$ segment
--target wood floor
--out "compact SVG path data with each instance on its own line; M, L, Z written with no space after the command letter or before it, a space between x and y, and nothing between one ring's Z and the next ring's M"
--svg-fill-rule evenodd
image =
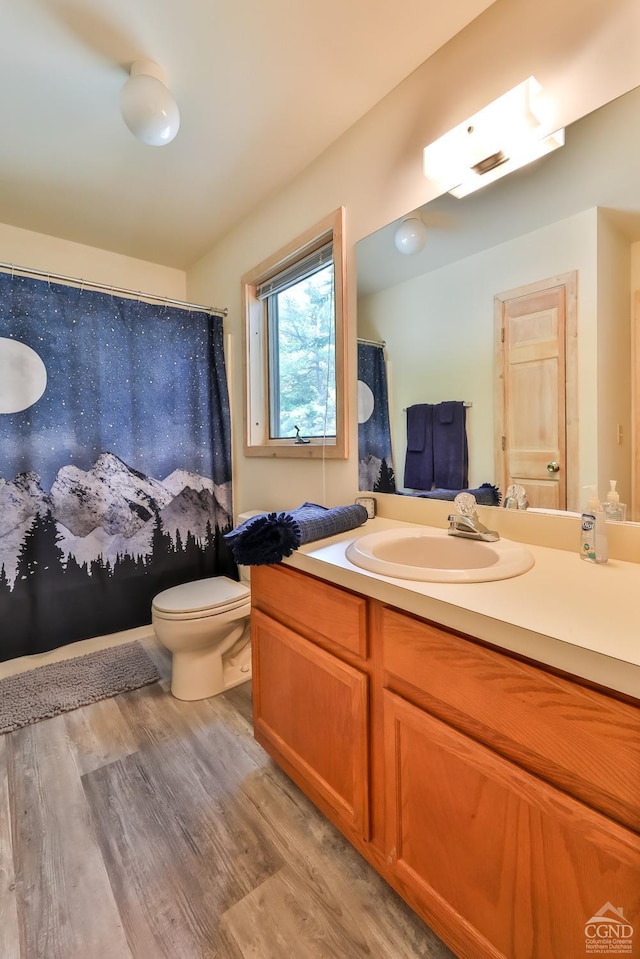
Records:
M450 959L452 954L377 875L253 741L251 727L250 683L202 703L180 703L168 693L169 661L151 641L144 643L161 670L162 682L0 736L0 959L311 959L365 957L372 959Z

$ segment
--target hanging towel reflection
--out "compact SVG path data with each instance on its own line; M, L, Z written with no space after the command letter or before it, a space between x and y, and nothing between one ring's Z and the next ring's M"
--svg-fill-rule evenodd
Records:
M407 446L405 464L404 486L414 489L431 490L434 480L433 420L434 405L430 404L417 404L407 409Z
M446 401L438 404L415 404L407 409L407 449L405 463L404 485L408 488L428 491L433 487L447 489L465 489L468 485L468 448L466 432L466 411L464 401Z

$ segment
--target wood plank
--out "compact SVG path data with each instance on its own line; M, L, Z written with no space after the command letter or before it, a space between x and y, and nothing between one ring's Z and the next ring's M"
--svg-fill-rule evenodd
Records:
M163 688L168 690L170 686L172 667L172 655L169 650L159 644L154 635L143 640L141 642L146 652L155 664L160 674L161 678L160 682Z
M407 952L405 944L389 937L374 935L370 927L359 922L363 917L360 910L352 908L360 896L352 891L349 899L339 898L323 884L301 883L299 871L287 866L228 911L221 919L221 929L244 959L277 959L290 954L299 959L342 959L349 955L374 956L378 959L397 959L402 955L433 957L452 954L427 950Z
M163 711L175 721L175 735L167 735L166 725L156 715L155 734L140 752L88 774L82 779L107 869L135 957L195 959L217 955L218 923L220 915L283 866L282 856L257 825L251 805L238 794L235 783L221 773L236 741L233 734L216 724L217 738L209 742L188 733L188 726L178 714L189 712L197 724L207 712L205 704L173 705L177 701L142 690L139 699L148 698L146 716L154 709Z
M88 959L132 959L87 809L79 777L66 735L64 716L59 716L13 732L7 738L7 760L20 936L23 959Z
M189 743L189 748L200 755L202 763L215 771L220 785L233 792L242 780L268 761L265 752L253 739L252 728L237 712L225 694L205 700L190 702L178 701L157 684L133 692L117 700L119 707L137 738L138 748L146 755L157 749L161 760L164 748L175 742Z
M278 921L287 932L288 948L272 956L367 955L405 959L450 959L451 954L262 750L252 737L250 683L201 703L181 703L156 684L23 729L0 738L0 958L10 959L243 959L243 955L264 959L276 925L267 913L260 922L251 918L263 892L265 902L292 908ZM309 932L298 942L300 920L306 910ZM250 953L250 927L256 932L259 952ZM12 890L12 838L16 856L16 887ZM333 952L309 952L322 942ZM159 650L157 662L169 665L165 653Z
M255 813L270 840L280 848L287 849L287 870L224 915L221 928L245 959L277 959L288 954L297 957L369 955L394 959L453 959L453 954L379 875L280 769L271 765L245 782L242 788L253 804ZM341 942L341 951L316 952L318 942L324 943L327 949L334 949ZM310 923L307 943L300 928L301 923ZM276 919L269 919L267 905L277 908ZM251 919L251 908L256 908L259 918ZM281 947L278 930L285 941L285 948ZM295 891L293 898L287 894L289 887Z
M6 757L6 744L9 736L0 736L0 956L4 959L20 959L20 950L17 905L13 859L13 848L10 824L10 813Z
M116 698L109 698L64 714L64 720L79 773L83 775L135 752L138 746L137 737L125 720L117 704Z
M227 703L246 721L248 729L252 734L253 725L252 688L252 682L248 681L233 688L225 692L221 698Z

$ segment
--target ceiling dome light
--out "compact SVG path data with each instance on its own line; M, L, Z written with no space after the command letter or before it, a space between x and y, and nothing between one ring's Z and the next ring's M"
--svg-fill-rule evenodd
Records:
M158 65L148 60L138 60L131 65L129 78L121 89L120 104L122 116L129 130L143 143L153 146L162 146L172 141L178 133L180 122L180 115L178 107L171 93L165 84L165 75Z
M422 219L414 215L404 219L397 228L394 235L394 242L397 250L404 255L413 255L421 251L424 247L426 243L428 231L426 226Z

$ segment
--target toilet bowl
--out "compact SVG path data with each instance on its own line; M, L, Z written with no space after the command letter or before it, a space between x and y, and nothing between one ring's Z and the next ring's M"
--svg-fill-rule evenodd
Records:
M211 697L251 679L250 602L249 568L240 566L240 582L221 576L190 582L167 589L155 596L152 603L152 623L158 641L172 653L171 692L176 698L189 701ZM254 510L239 514L237 518L238 525L262 511Z
M171 693L178 699L191 701L210 697L251 679L250 618L250 589L246 583L238 583L222 575L176 586L159 593L152 601L152 624L158 641L172 653Z

